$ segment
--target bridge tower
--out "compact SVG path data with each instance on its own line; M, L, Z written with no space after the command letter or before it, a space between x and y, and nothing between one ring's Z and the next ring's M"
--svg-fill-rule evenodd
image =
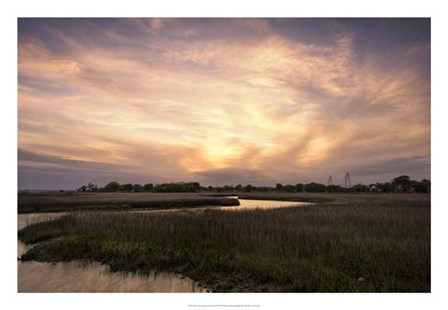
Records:
M347 188L351 188L351 182L349 173L347 172L345 176L345 187Z
M331 175L329 175L328 182L327 181L328 185L327 183L328 186L333 185L334 185L333 179Z

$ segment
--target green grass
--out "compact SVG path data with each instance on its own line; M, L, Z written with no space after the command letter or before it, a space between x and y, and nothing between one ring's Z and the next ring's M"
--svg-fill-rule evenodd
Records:
M19 238L28 244L48 239L54 240L38 244L21 258L25 260L54 261L66 261L76 259L95 260L109 265L112 271L132 271L146 274L153 270L178 272L190 277L215 291L260 292L266 291L289 292L430 292L430 214L429 201L404 201L383 199L379 201L336 205L317 205L305 207L268 210L227 211L223 210L208 210L201 212L190 212L186 211L148 214L89 212L67 215L57 220L29 226L19 232Z
M79 211L91 210L114 211L152 209L159 209L188 208L208 206L239 206L238 200L234 198L202 197L183 197L179 195L171 197L167 195L161 195L162 199L154 195L147 195L148 198L139 200L133 199L134 197L141 198L142 195L134 193L123 195L121 199L116 199L110 198L111 194L95 193L89 201L89 195L83 195L84 200L81 199L77 200L76 197L83 197L79 194L61 196L63 195L22 195L23 197L19 196L18 213L35 213ZM75 197L74 200L69 198ZM101 199L103 195L105 198Z

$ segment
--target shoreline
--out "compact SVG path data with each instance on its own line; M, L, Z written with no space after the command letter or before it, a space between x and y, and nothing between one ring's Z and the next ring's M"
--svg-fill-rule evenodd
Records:
M165 195L161 197L154 196L144 199L138 195L131 197L135 194L121 195L117 195L119 199L114 197L109 194L95 193L92 195L72 195L64 196L40 195L35 197L19 196L18 211L19 214L32 213L46 213L90 210L119 211L142 210L155 210L174 209L189 208L209 206L239 206L239 201L235 198L207 197L194 196L180 197Z
M178 212L142 214L101 212L71 214L54 221L32 225L19 232L19 238L27 242L63 237L57 241L38 245L24 255L23 259L52 262L86 259L110 265L111 271L125 271L147 273L157 270L183 274L215 292L426 292L430 290L429 258L430 202L429 197L413 195L398 200L399 196L390 196L387 200L381 199L360 202L356 196L350 204L318 204L311 206L266 210L244 210L230 213L212 208L203 213ZM359 283L358 278L367 279Z

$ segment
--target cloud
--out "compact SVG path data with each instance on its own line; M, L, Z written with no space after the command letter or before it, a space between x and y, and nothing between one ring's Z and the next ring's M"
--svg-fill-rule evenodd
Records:
M19 33L19 151L47 156L40 159L25 153L21 155L32 159L19 161L19 168L42 172L37 163L59 169L97 169L113 174L174 181L199 177L210 183L226 180L231 183L284 181L310 181L327 177L333 171L355 171L367 178L368 171L358 167L378 167L386 179L393 175L394 159L404 163L402 167L422 166L415 158L429 154L430 128L430 88L427 68L429 55L426 43L418 40L405 47L394 41L393 51L398 51L393 65L385 66L385 56L368 44L360 29L341 22L322 21L319 32L323 40L311 36L313 30L302 27L293 37L292 32L298 24L292 19L283 21L264 19L82 19L78 20L60 20L24 21ZM427 176L429 171L421 168L418 176ZM396 165L396 172L404 170Z
M176 169L176 165L173 161L173 157L166 153L159 153L153 150L134 150L126 155L126 160L121 163L112 164L96 161L92 161L80 160L59 156L37 153L25 150L19 148L18 153L19 169L18 171L20 188L43 189L52 189L47 185L52 183L60 189L72 189L92 181L102 186L113 180L123 183L128 183L169 182L174 179L181 180L184 175L180 174ZM66 184L72 184L68 187ZM76 179L76 183L72 182ZM56 180L63 180L62 182Z
M125 165L116 165L97 162L85 161L44 154L39 154L18 148L18 159L21 167L29 169L54 169L65 173L69 172L84 171L88 171L93 174L110 170L117 171L129 168L131 166Z
M231 184L236 185L240 184L245 185L250 184L254 185L258 185L273 184L273 180L272 177L260 171L254 170L245 169L229 168L223 169L217 169L194 173L198 178L207 184L220 185L227 185Z

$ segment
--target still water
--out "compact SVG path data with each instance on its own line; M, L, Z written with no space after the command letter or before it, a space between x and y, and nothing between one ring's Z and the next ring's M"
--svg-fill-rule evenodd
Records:
M110 273L107 266L96 263L85 263L77 261L56 263L57 264L28 261L24 262L18 261L18 292L207 292L208 290L200 286L194 281L180 275L165 273L152 274L148 276L141 276L130 273ZM281 201L239 199L241 205L237 207L219 207L219 209L230 210L269 209L309 205L309 203ZM47 213L43 214L18 214L18 229L34 223L55 219L64 215L66 213ZM18 246L18 254L19 258L30 247L19 241Z
M201 287L194 281L183 276L169 273L155 273L148 276L141 276L130 273L110 273L107 266L96 263L85 263L78 261L55 263L57 264L28 261L24 262L18 261L18 292L205 292L208 290ZM57 213L51 214L19 214L18 219L18 228L20 229L30 224L57 218L65 214ZM18 254L19 258L30 247L19 241L18 244Z
M219 210L234 211L238 211L260 209L274 209L292 207L300 207L314 204L313 203L305 202L281 201L269 200L265 200L239 199L240 205L238 206L228 206L218 207L220 206L206 207L184 208L182 210L187 209L191 211L202 211L208 209ZM166 210L145 210L129 211L132 212L140 213L163 212L175 212L182 209L164 209ZM236 196L226 196L225 198L239 198Z
M310 205L312 203L300 202L285 201L265 200L239 199L240 206L236 207L220 207L221 209L232 210L239 210L262 209L272 209L289 207L302 206ZM239 198L236 196L231 196L227 198Z
M110 273L107 266L96 263L92 263L84 264L78 261L58 263L55 264L34 262L19 262L18 283L18 292L202 292L206 290L198 286L193 280L177 275L165 273L152 274L148 276L140 276L129 273Z

